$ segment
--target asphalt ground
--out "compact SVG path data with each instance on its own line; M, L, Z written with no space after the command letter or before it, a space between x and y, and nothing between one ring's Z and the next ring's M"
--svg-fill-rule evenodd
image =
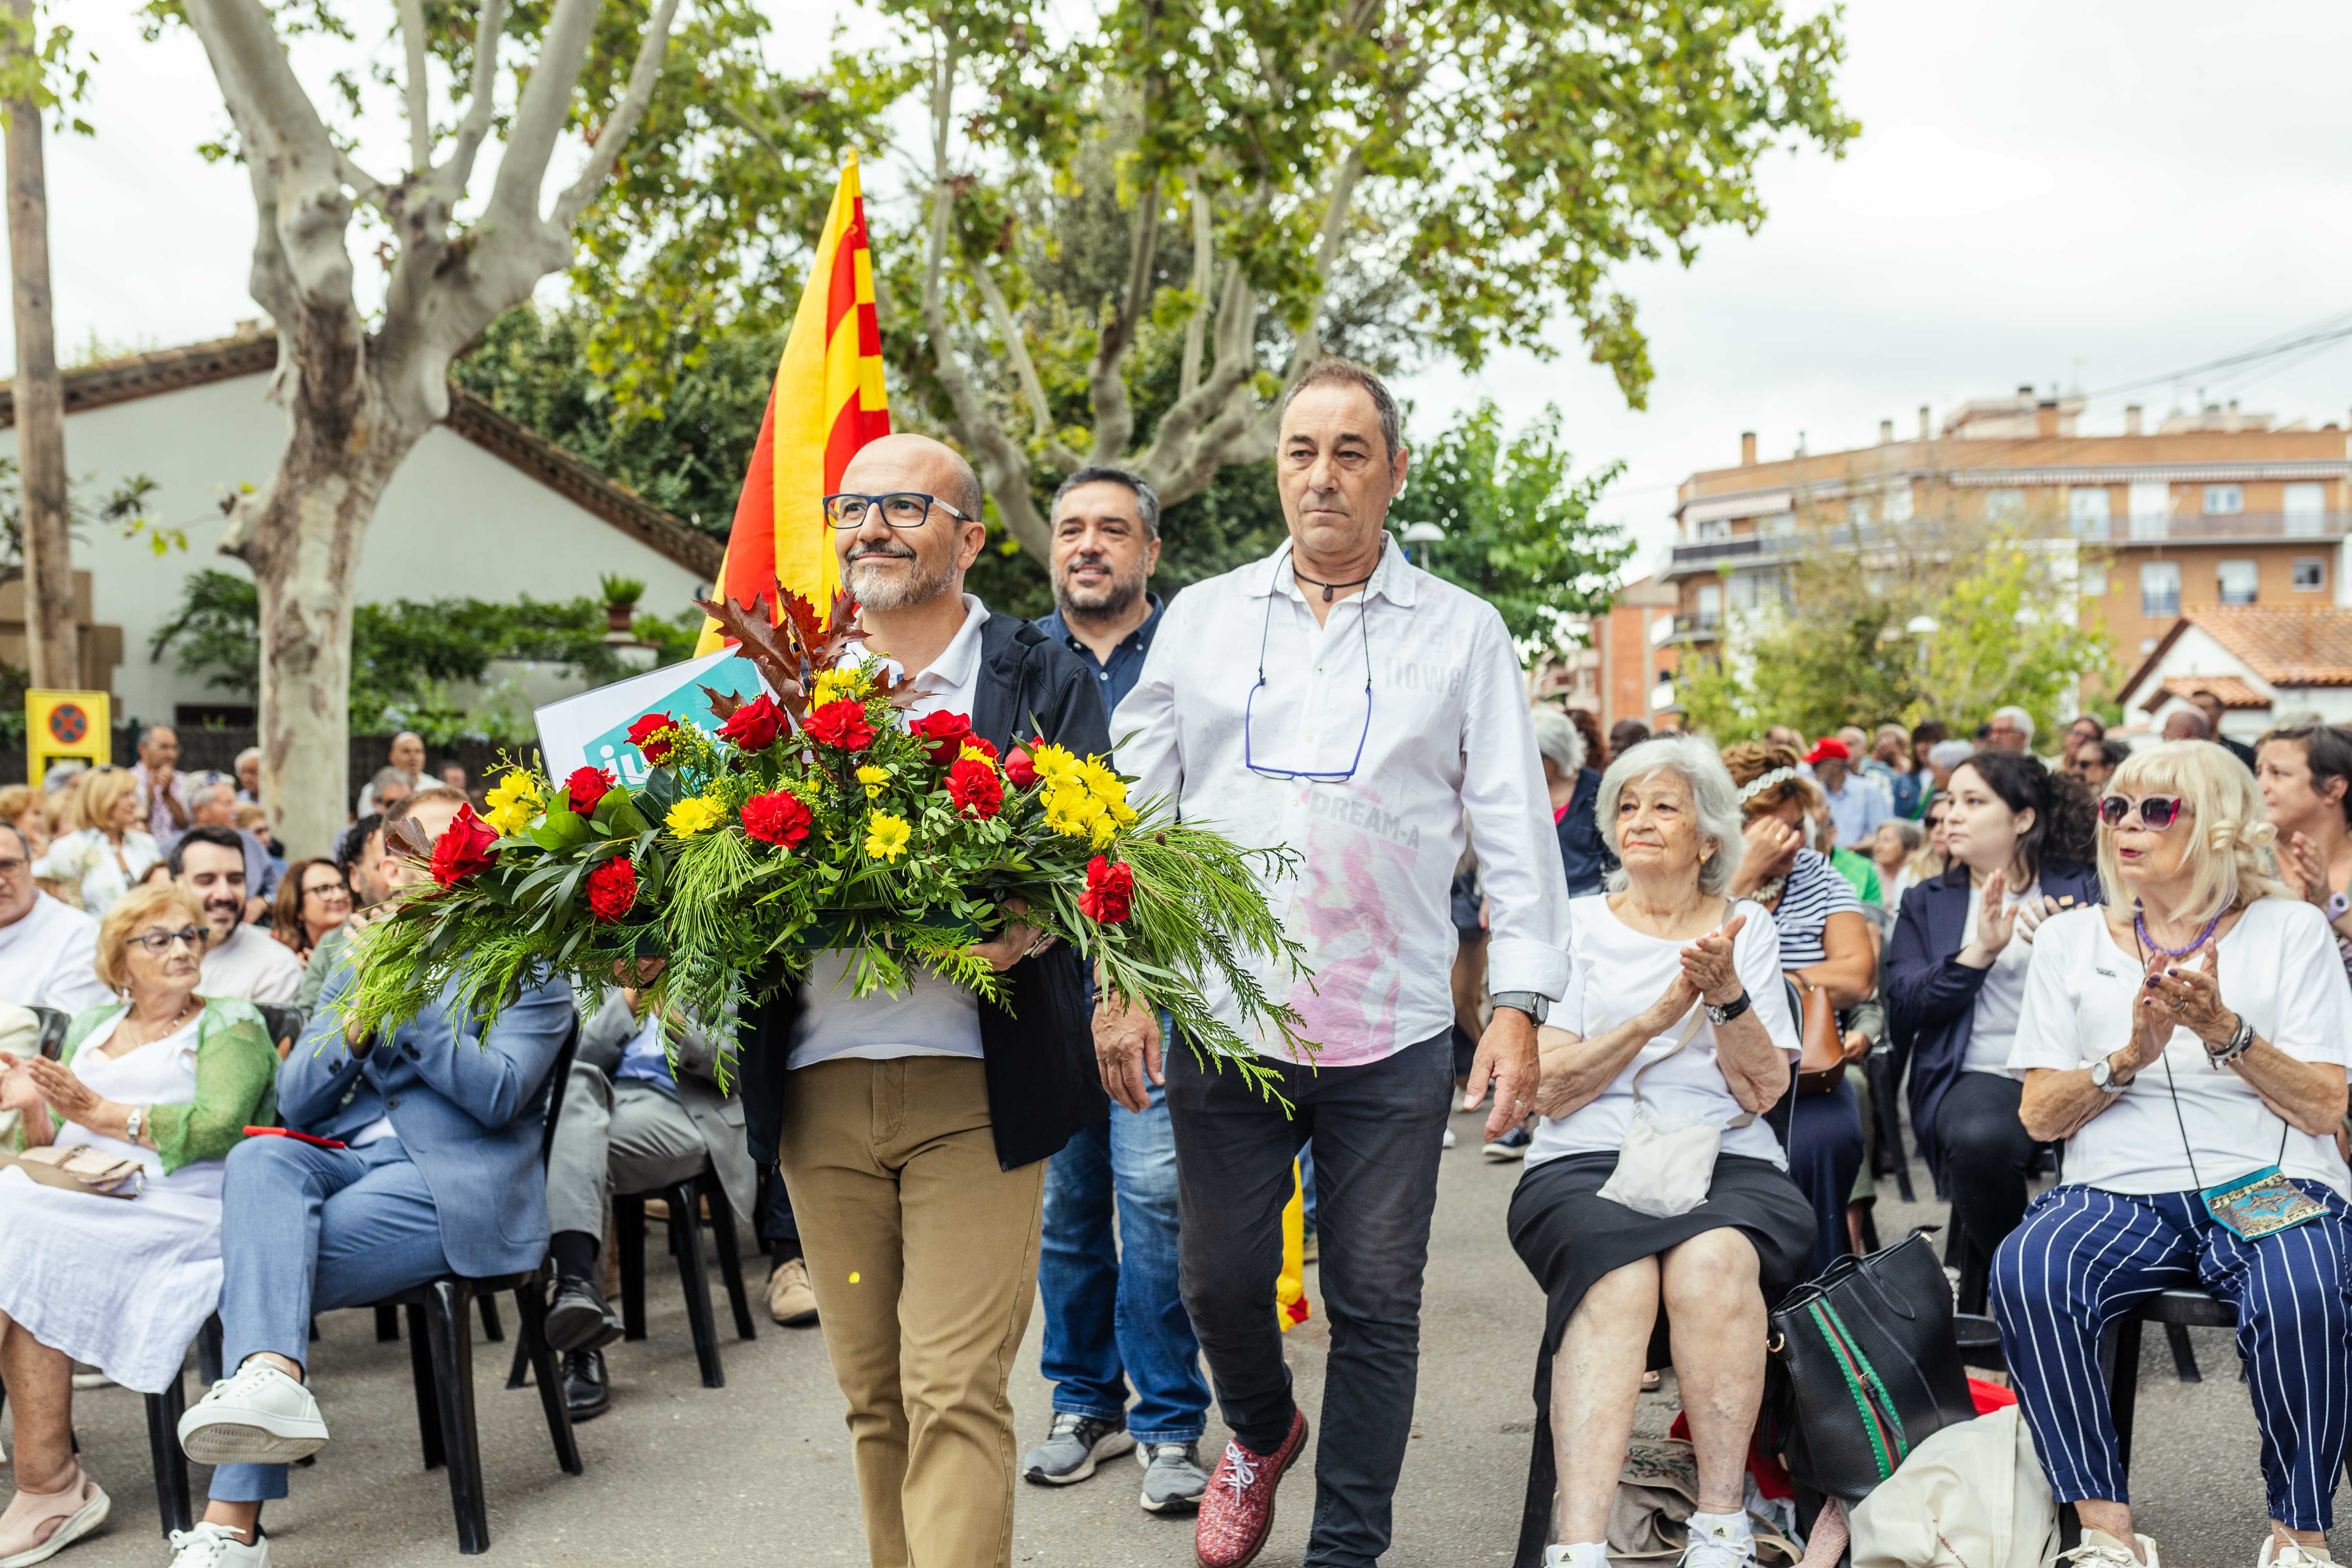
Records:
M699 1386L674 1267L650 1244L649 1338L612 1347L613 1411L578 1428L587 1474L569 1479L554 1464L534 1391L503 1388L515 1320L509 1301L507 1345L476 1344L475 1373L495 1563L864 1564L866 1557L842 1412L819 1333L777 1328L760 1309L757 1342L732 1339L714 1268L728 1385L713 1392ZM1466 1568L1507 1563L1517 1527L1529 1441L1531 1371L1543 1303L1505 1237L1502 1215L1520 1167L1482 1159L1474 1118L1455 1117L1461 1142L1444 1161L1424 1304L1419 1417L1399 1490L1390 1568ZM312 1376L334 1439L266 1515L276 1565L371 1568L459 1563L445 1472L422 1469L406 1344L375 1342L372 1314L353 1311L323 1318ZM2253 1563L2264 1529L2255 1430L2227 1332L2191 1331L2204 1381L2180 1384L2160 1331L2146 1334L2134 1468L2139 1521L2175 1568ZM1124 1459L1073 1488L1019 1488L1014 1561L1086 1568L1183 1568L1192 1562L1190 1521L1146 1516L1137 1505L1141 1471ZM158 1532L142 1399L110 1386L78 1395L76 1415L87 1465L115 1499L107 1529L53 1560L66 1568L159 1568L170 1555ZM1311 1453L1287 1481L1263 1565L1295 1568L1302 1559L1312 1504ZM1036 1372L1042 1320L1034 1314L1013 1386L1023 1446L1037 1441L1049 1421L1049 1390ZM1318 1314L1286 1339L1300 1397L1313 1417L1328 1342ZM1878 1206L1883 1240L1943 1217L1932 1205L1902 1205L1890 1187ZM1639 1430L1661 1434L1675 1409L1672 1378L1643 1404ZM756 1297L765 1267L745 1239ZM1213 1410L1205 1458L1225 1439ZM206 1470L193 1468L199 1511Z

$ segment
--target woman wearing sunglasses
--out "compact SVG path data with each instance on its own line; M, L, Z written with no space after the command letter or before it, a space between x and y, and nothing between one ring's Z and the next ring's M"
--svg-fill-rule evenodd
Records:
M1964 1310L1981 1310L1992 1252L2026 1213L2028 1174L2042 1151L2019 1122L2020 1084L2007 1071L2032 950L2025 914L2098 902L2094 805L2084 786L2021 753L1982 750L1952 772L1941 805L1948 868L1906 893L1889 944L1885 985L1892 1023L1910 1042L1909 1102L1916 1136L1940 1194L1952 1202L1952 1223L1964 1236L1960 1299Z
M37 1184L21 1169L0 1166L0 1373L14 1421L16 1494L0 1518L0 1562L37 1563L100 1526L110 1502L74 1454L71 1410L73 1362L93 1363L116 1382L141 1392L160 1392L178 1376L187 1346L215 1305L219 1288L222 1161L247 1125L272 1121L278 1056L252 1004L196 994L207 929L201 908L188 892L169 884L122 893L100 923L96 952L99 979L124 1000L88 1008L74 1018L58 1061L0 1055L0 1106L23 1110L28 1144L89 1149L142 1166L143 1184L131 1200Z
M2258 1552L2262 1568L2305 1568L2328 1562L2324 1542L2352 1415L2352 1295L2347 1289L2348 1171L2332 1136L2346 1110L2352 1000L2324 914L2271 877L2264 850L2273 837L2250 773L2220 746L2182 741L2139 752L2118 767L2100 805L2098 863L2106 905L2050 916L2037 930L2009 1068L2023 1079L2021 1118L2030 1136L2064 1142L2063 1182L2038 1202L1995 1257L1993 1302L2009 1368L2057 1500L2075 1503L2084 1530L2080 1563L2115 1568L2158 1561L2153 1543L2136 1533L2099 1357L2103 1329L2159 1289L2199 1286L2231 1307L2257 1425L2271 1531Z

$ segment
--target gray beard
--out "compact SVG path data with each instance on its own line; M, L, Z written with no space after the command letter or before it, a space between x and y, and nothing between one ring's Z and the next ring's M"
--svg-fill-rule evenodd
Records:
M879 578L869 587L866 581L878 575L868 571L865 560L850 563L845 573L845 581L860 606L888 612L903 609L929 601L952 589L956 576L951 563L928 574L921 570L919 556L911 558L912 571L899 579Z
M1129 612L1144 595L1146 579L1139 574L1130 578L1117 580L1097 590L1079 590L1056 584L1056 599L1065 615L1074 612L1083 620L1114 620Z

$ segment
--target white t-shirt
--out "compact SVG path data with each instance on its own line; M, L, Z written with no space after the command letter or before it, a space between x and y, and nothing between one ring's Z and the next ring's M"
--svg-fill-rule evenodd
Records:
M2024 997L2026 973L2034 947L2012 930L2011 940L1995 958L1979 987L1974 1005L1969 1039L1962 1065L1963 1071L2007 1073L2020 1009ZM1980 889L1970 889L1962 941L1964 947L1976 939L1979 928ZM2042 896L2037 880L2021 893L2003 896L2004 908L2012 910L2021 903L2037 900Z
M1630 1020L1659 998L1679 969L1678 954L1690 941L1651 936L1628 927L1610 907L1606 894L1571 900L1570 978L1567 994L1550 1012L1548 1022L1586 1040ZM1540 1119L1526 1158L1529 1165L1570 1153L1620 1150L1633 1120L1634 1074L1669 1054L1687 1022L1687 1015L1643 1047L1597 1099L1563 1119ZM1703 1014L1689 1042L1641 1081L1642 1099L1664 1125L1725 1124L1743 1113L1717 1064L1714 1026ZM1734 945L1734 961L1757 1016L1793 1064L1802 1053L1782 980L1779 934L1770 914L1754 901L1739 900L1732 912L1748 918ZM1787 1158L1770 1127L1760 1119L1724 1133L1721 1152L1768 1160L1785 1170Z
M295 1003L303 975L303 963L290 950L261 929L240 921L226 939L208 948L201 962L200 989L205 996L229 997L277 1005Z
M0 929L0 999L25 1006L49 1006L70 1014L114 999L97 977L95 963L98 921L46 893L38 893L25 917Z
M904 993L877 992L861 1000L853 996L848 982L851 954L827 952L814 958L804 988L804 1005L787 1068L797 1068L836 1058L883 1059L924 1056L983 1057L975 993L919 967ZM939 711L971 714L981 661L981 630L991 613L976 596L966 594L966 621L933 664L915 678L916 700L909 716L917 719Z
M2235 1069L2213 1069L2197 1036L2179 1027L2160 1059L2142 1069L2117 1100L2067 1142L2064 1180L2117 1193L2145 1195L2212 1186L2276 1163L2289 1176L2323 1182L2339 1194L2352 1197L2352 1180L2330 1134L2296 1132L2263 1106L2254 1088ZM2216 945L2221 1001L2251 1022L2258 1037L2298 1060L2344 1065L2352 1043L2352 991L2322 911L2297 900L2258 899ZM2094 906L2053 916L2037 929L2009 1070L2084 1068L2130 1042L2132 1002L2142 987L2145 965L2107 931L2104 910Z

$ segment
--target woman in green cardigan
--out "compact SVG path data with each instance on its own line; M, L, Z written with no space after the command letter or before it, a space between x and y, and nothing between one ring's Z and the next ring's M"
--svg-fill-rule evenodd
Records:
M0 1520L0 1561L33 1560L99 1528L110 1504L73 1455L70 1413L72 1363L81 1360L135 1391L160 1392L178 1374L187 1346L215 1305L219 1290L222 1161L247 1127L274 1121L277 1053L252 1004L196 994L207 931L200 905L175 884L138 888L120 898L100 925L98 976L124 1001L87 1009L74 1019L58 1062L0 1055L0 1104L23 1110L28 1143L89 1147L143 1166L144 1188L131 1201L36 1184L19 1169L0 1167L0 1368L14 1420L16 1495Z

